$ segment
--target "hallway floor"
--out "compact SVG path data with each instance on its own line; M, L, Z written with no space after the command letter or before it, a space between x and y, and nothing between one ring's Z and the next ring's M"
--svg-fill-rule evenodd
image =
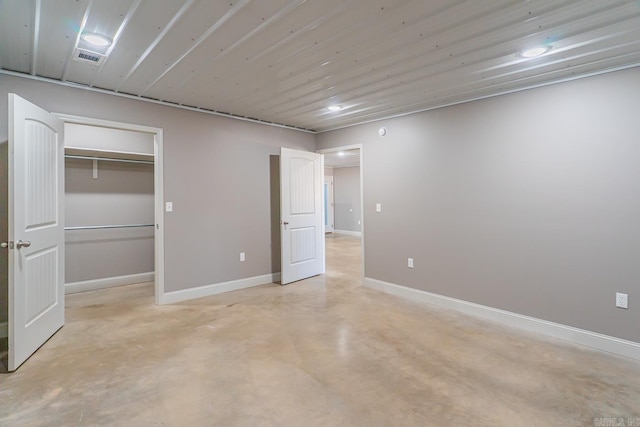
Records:
M333 235L327 238L327 274L285 286L271 284L160 308L153 303L151 283L68 295L66 325L15 373L0 375L0 426L151 426L470 426L596 426L602 417L636 417L640 426L640 362L479 320L439 308L411 302L362 287L359 238Z

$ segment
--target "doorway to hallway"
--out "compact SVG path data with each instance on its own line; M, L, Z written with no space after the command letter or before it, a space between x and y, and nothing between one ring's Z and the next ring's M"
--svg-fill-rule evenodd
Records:
M350 257L351 262L355 262L354 268L359 269L355 277L364 277L364 231L363 198L363 169L362 154L363 148L361 144L345 146L319 150L324 155L325 165L325 179L331 177L333 193L333 206L328 205L324 206L331 214L333 221L333 231L327 234L325 239L327 254L327 271L345 266L338 258L332 261L330 252L341 254L343 245L352 247L356 245L359 252L357 259ZM341 239L348 236L350 239Z

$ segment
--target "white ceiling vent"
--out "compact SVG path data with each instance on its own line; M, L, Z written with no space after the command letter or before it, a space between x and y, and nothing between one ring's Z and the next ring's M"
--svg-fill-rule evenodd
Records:
M104 61L105 56L85 49L76 48L74 51L73 60L81 62L85 62L90 63L95 65L99 65Z

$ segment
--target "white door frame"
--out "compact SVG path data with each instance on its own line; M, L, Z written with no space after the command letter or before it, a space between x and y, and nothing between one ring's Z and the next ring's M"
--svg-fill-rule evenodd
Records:
M324 175L324 184L329 185L328 190L327 198L325 198L323 194L323 199L325 202L325 207L327 214L325 219L326 223L324 233L334 233L334 214L335 216L334 207L334 201L333 176ZM326 205L328 202L328 206Z
M92 118L58 113L51 113L55 116L61 119L65 123L70 123L138 132L148 133L154 135L154 216L155 220L154 239L155 251L154 284L155 304L160 305L165 304L164 271L164 210L163 183L164 179L163 170L163 129L159 128Z
M348 150L359 149L360 179L360 199L361 243L361 256L362 260L361 271L363 278L365 275L365 234L364 205L364 184L363 173L364 169L363 154L363 144L352 144L354 145L349 145L317 150L316 152L323 154L333 152L347 151Z

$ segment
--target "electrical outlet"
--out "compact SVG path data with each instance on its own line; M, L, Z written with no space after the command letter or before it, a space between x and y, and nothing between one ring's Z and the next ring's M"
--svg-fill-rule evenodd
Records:
M408 264L407 262L408 268L414 268L414 265L413 258L408 258Z
M616 307L626 309L628 309L628 294L620 293L616 293Z
M240 261L243 262L246 260L245 254L246 253L242 252L240 254Z

